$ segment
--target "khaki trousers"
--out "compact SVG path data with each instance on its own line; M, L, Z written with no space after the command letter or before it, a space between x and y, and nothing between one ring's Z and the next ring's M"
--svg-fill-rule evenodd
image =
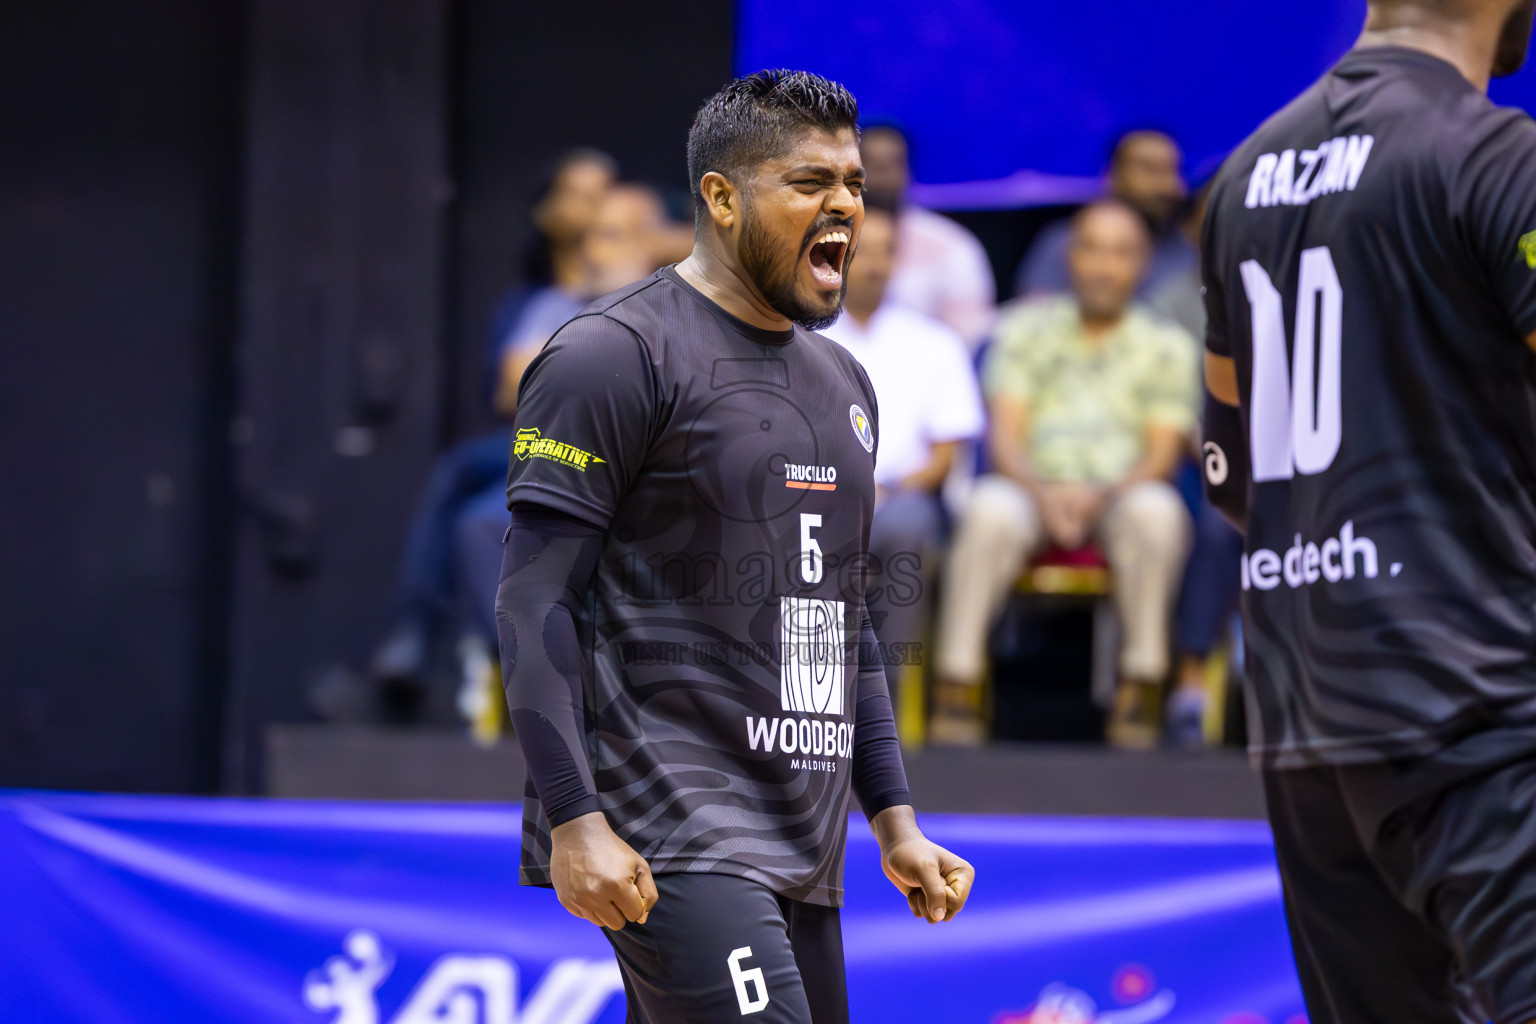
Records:
M1035 502L1022 485L994 473L978 480L965 506L946 565L936 636L936 667L939 678L954 682L980 683L986 668L986 642L991 626L1029 559L1048 543ZM1111 501L1092 534L1104 552L1113 574L1113 599L1122 624L1123 642L1118 661L1122 676L1145 681L1159 680L1167 673L1170 620L1190 543L1191 526L1185 505L1175 489L1163 481L1137 484Z

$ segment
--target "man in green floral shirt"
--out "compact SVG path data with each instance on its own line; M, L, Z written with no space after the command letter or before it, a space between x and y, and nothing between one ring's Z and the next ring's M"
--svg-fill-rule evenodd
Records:
M991 422L987 446L994 472L980 479L965 506L948 565L937 637L934 740L971 743L980 739L979 709L987 632L1028 559L1050 545L1069 551L1097 541L1111 565L1115 600L1123 628L1119 682L1107 738L1118 746L1148 747L1157 741L1157 690L1168 668L1169 622L1189 544L1190 523L1183 502L1168 481L1184 454L1198 414L1198 343L1182 329L1131 303L1151 252L1145 221L1117 200L1089 205L1075 218L1069 256L1073 293L1022 303L1000 317L983 375Z

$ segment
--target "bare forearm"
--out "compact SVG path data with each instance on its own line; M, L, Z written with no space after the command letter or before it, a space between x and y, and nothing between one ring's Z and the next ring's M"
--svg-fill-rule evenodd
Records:
M1184 447L1182 433L1171 430L1159 430L1149 438L1144 454L1133 465L1115 489L1121 492L1143 482L1170 480L1183 457Z
M1165 481L1171 478L1178 462L1144 457L1136 462L1114 490L1123 491L1142 483L1154 481Z
M1022 447L1011 442L998 442L995 438L990 446L990 454L994 469L1018 483L1031 493L1038 493L1044 483L1043 479L1038 475Z
M551 828L551 837L557 843L578 843L594 841L604 836L612 833L612 828L603 812L593 811L569 819Z
M934 493L940 489L950 471L959 442L946 442L931 446L929 458L925 465L902 479L900 483L901 489Z
M871 829L874 834L881 849L887 849L897 842L922 835L916 820L914 810L910 804L898 804L885 809L870 820Z
M521 379L533 360L541 350L542 346L529 346L516 348L505 356L501 365L501 374L493 401L496 412L504 417L511 418L516 412Z
M1032 494L1037 494L1044 482L1036 473L1026 451L1031 428L1031 419L1028 403L1016 397L1000 396L989 402L988 411L991 425L987 436L988 453L995 470L1017 482Z
M1204 376L1207 388L1218 401L1227 406L1238 407L1240 399L1237 373L1234 361L1229 357L1219 356L1207 351L1204 357ZM1533 347L1536 347L1536 334L1532 334Z

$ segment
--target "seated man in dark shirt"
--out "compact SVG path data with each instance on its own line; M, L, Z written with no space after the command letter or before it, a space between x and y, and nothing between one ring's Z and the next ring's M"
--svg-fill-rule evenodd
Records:
M1182 155L1175 140L1160 131L1139 130L1123 134L1112 151L1108 179L1108 195L1142 214L1153 237L1152 253L1137 295L1147 300L1158 293L1169 279L1197 270L1197 248L1180 228L1177 216L1187 197L1188 189L1181 170ZM1030 297L1069 292L1071 285L1068 262L1071 234L1070 218L1048 225L1039 232L1021 263L1014 285L1015 296Z

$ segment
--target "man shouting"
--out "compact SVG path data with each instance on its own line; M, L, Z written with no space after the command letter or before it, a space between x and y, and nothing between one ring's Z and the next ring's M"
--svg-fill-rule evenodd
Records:
M555 335L522 379L508 492L512 515L496 608L509 704L533 784L526 806L521 880L553 887L565 908L604 927L623 971L632 1022L714 1024L747 1016L762 1024L830 1024L849 1020L838 914L850 787L880 842L883 867L917 916L943 922L963 908L974 876L969 864L923 837L910 806L885 679L864 602L864 566L874 499L878 414L869 378L845 349L813 332L836 319L863 218L856 101L843 86L803 72L766 71L731 82L701 108L688 138L688 163L696 214L696 245L686 261L594 302Z

